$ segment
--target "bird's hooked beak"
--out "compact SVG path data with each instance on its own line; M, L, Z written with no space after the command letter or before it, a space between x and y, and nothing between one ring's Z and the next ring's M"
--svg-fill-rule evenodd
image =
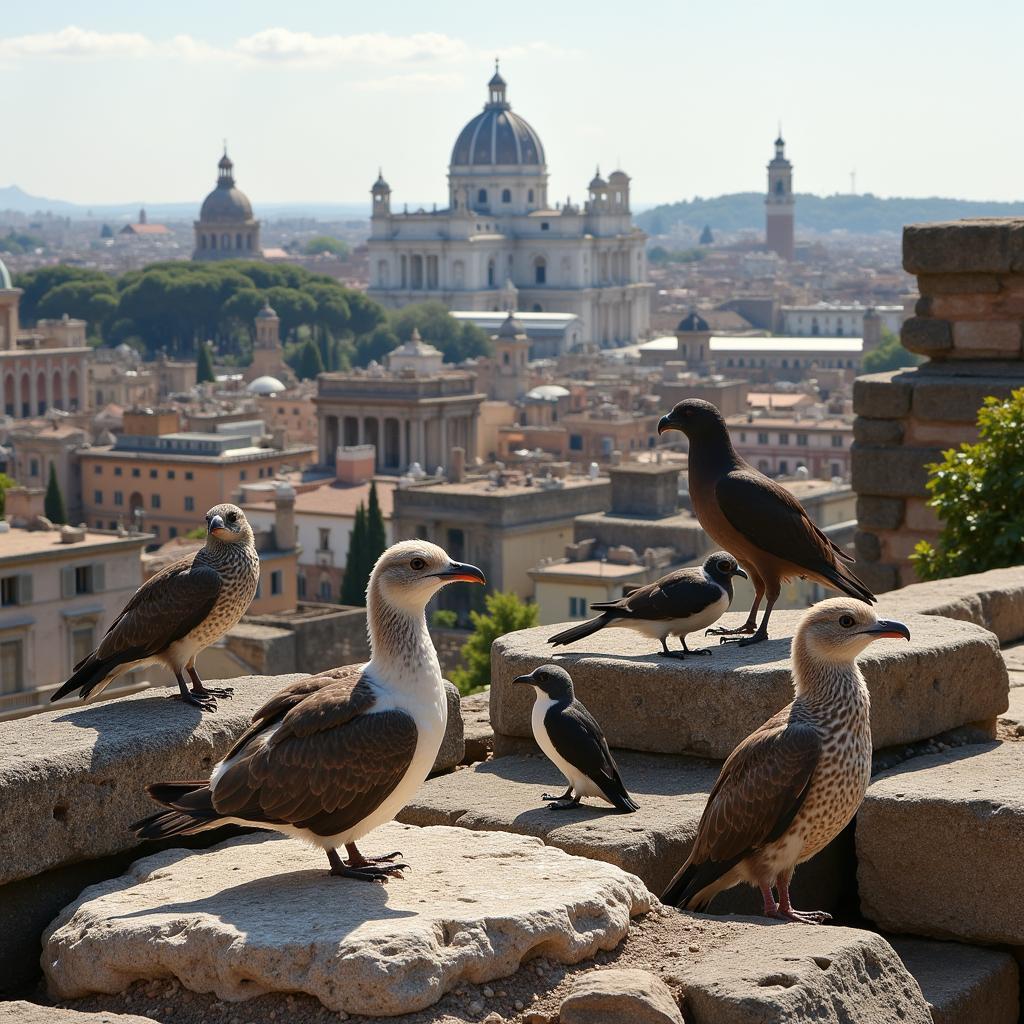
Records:
M454 582L458 581L471 583L486 584L485 574L478 568L472 565L453 561L447 568L431 575L446 582Z
M659 421L657 429L659 436L669 430L682 430L681 426L676 421L672 419L672 414L670 413L663 416Z
M516 677L512 680L512 684L534 684L534 673L531 673L520 675Z
M740 567L738 565L731 575L735 576L739 576L745 579L749 579L748 574Z
M230 536L230 532L226 526L222 517L218 514L211 517L208 524L208 535L212 535L220 539Z
M859 632L870 637L874 640L882 638L902 638L907 640L911 639L909 628L902 621L881 619L872 626Z

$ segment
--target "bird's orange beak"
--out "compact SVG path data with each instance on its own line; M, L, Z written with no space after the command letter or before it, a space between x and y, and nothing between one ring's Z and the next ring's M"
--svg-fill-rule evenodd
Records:
M484 573L477 567L472 565L453 561L448 568L432 575L447 583L460 581L485 585L486 581Z
M870 636L872 640L884 638L902 638L909 641L911 637L909 629L902 621L881 619L873 626L861 631L861 633Z

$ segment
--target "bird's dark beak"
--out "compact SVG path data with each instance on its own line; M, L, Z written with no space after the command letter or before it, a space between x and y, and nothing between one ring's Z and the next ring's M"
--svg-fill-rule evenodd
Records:
M208 534L220 537L222 533L226 534L229 532L221 515L213 515L208 522Z
M873 626L861 631L862 634L869 635L872 639L889 638L902 638L907 640L911 639L909 628L901 621L881 619Z
M739 566L733 571L732 576L739 576L745 579L749 578L747 573L741 568Z
M486 579L483 572L475 566L452 561L448 568L432 575L446 582L453 582L458 581L482 584L486 584Z
M512 680L512 684L533 684L534 680L532 673L517 676Z
M670 414L665 414L659 421L657 429L659 436L669 430L679 430L681 429L677 422L672 419Z

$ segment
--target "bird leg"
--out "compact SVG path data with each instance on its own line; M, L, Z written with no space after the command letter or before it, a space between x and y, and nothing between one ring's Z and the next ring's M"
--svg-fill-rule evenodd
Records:
M684 654L689 655L693 655L708 656L712 653L710 649L706 648L694 650L689 649L686 643L686 637L684 634L681 639Z
M562 795L558 796L547 793L542 793L542 800L548 802L568 800L572 798L573 790L571 784Z
M777 880L779 895L778 905L774 912L767 915L783 919L808 924L822 924L832 920L831 915L823 911L798 911L792 907L790 900L789 887L790 876L780 876Z
M190 691L181 673L175 672L176 678L180 692L175 698L205 711L214 711L218 708L216 698L212 693L205 691Z
M659 654L659 656L676 659L681 659L685 658L685 654L683 650L674 652L669 649L667 645L667 637L662 637L660 641L663 649ZM684 649L685 647L685 640L684 642Z
M778 917L778 908L771 885L767 883L760 883L759 886L763 901L763 915L769 917Z
M719 627L711 627L705 630L705 636L713 635L722 636L734 634L753 634L757 628L757 615L764 593L764 588L759 579L755 578L755 598L747 619L741 626L735 628Z
M205 687L193 663L187 666L187 671L192 681L192 692L199 697L206 696L229 698L233 697L234 687L220 687L209 688Z
M580 804L580 795L573 795L573 788L571 784L563 795L557 796L546 793L542 795L542 799L548 802L549 808L557 810L574 808Z
M779 595L777 591L768 601L761 622L756 631L751 636L733 640L722 638L719 643L736 643L737 646L744 647L767 641L769 638L767 627L770 615Z
M375 858L365 858L358 850L354 842L345 845L349 858L344 862L334 848L326 850L330 866L330 872L332 876L386 884L390 877L402 878L401 871L410 867L406 864L389 862L401 854L397 853Z

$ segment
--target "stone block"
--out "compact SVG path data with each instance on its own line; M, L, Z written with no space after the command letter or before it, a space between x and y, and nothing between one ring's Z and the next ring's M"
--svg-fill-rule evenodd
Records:
M913 415L919 419L975 424L979 410L988 396L1003 398L1009 397L1014 385L1012 380L984 377L980 378L920 379L916 382L913 397Z
M899 567L877 563L866 563L857 567L857 572L859 577L870 590L877 595L893 591L900 586L901 581Z
M670 989L659 977L646 970L623 968L610 968L587 972L576 979L571 991L561 1004L558 1018L559 1024L668 1024L684 1024L682 1015Z
M74 707L60 707L19 720L0 723L0 819L6 824L0 835L0 884L32 876L51 868L116 853L138 845L128 825L154 810L144 786L158 780L204 778L251 722L252 714L276 692L304 674L236 678L225 681L234 688L234 698L221 700L215 713L203 713L169 696L167 690L147 690L125 698ZM462 734L457 695L449 694L449 733ZM462 758L462 743L447 735L443 747L451 767Z
M935 534L941 531L942 524L934 510L929 506L925 498L907 498L906 503L906 521L907 529L912 532L919 538L926 534Z
M1021 323L1017 321L970 321L954 323L952 332L953 342L956 349L971 353L972 357L984 355L999 358L1015 358L1021 354Z
M858 496L856 508L857 523L860 527L870 529L883 529L888 530L897 529L903 524L906 502L903 498L886 498L870 496Z
M720 763L685 757L658 756L614 751L625 784L640 806L640 812L621 815L599 800L588 800L576 810L554 811L541 799L542 793L564 790L564 781L557 768L534 748L535 754L501 756L463 771L429 780L399 816L399 820L417 826L446 825L486 831L505 831L534 836L571 854L607 862L638 876L654 894L662 892L690 852L707 799L720 770ZM815 858L797 869L793 890L806 904L832 910L853 890L854 868L849 834L845 832ZM716 913L758 913L762 902L752 887L739 886L717 897L712 907Z
M306 993L336 1012L390 1016L425 1009L462 981L483 982L508 975L539 950L556 962L575 963L616 946L628 933L631 916L649 911L653 898L638 879L606 864L574 857L528 837L445 828L415 829L391 823L374 831L365 849L402 849L413 870L386 887L328 876L323 852L286 836L256 835L233 840L197 854L171 850L136 862L127 875L89 888L56 919L44 940L42 962L50 994L62 1000L121 991L137 980L172 977L194 992L213 992L221 999L237 1002L270 992Z
M857 417L854 422L854 441L867 445L887 446L900 444L904 435L904 423L899 420L878 420L861 417Z
M903 266L909 274L1006 274L1024 270L1024 220L1005 218L978 219L906 225L903 234Z
M911 385L904 370L895 370L882 373L860 376L854 379L853 396L854 412L860 416L883 419L894 419L902 417L910 411L911 397Z
M993 293L1000 291L1000 278L994 274L972 273L960 273L956 274L920 274L917 281L919 290L922 295Z
M881 556L882 546L878 536L872 533L859 529L855 531L854 540L855 551L858 559L868 562L878 562Z
M953 348L953 335L949 321L933 319L927 316L927 310L922 309L922 305L927 306L931 300L925 298L918 301L918 315L907 319L901 327L900 336L901 345L908 351L928 356L938 356L946 354Z
M445 733L432 770L436 772L450 770L462 762L466 751L463 720L461 710L461 694L452 682L444 680L447 702L447 721Z
M464 727L465 747L463 762L469 764L486 760L493 750L494 744L494 734L490 723L489 706L489 687L480 693L462 698L461 707Z
M772 614L772 640L755 647L719 646L716 638L691 637L692 646L712 649L712 655L676 661L659 656L657 643L625 629L608 628L570 647L553 648L545 641L564 626L556 624L507 634L494 642L492 650L491 721L496 733L531 738L532 689L512 685L512 678L551 661L562 665L573 677L577 695L601 724L611 746L647 752L685 754L724 759L741 740L792 699L790 649L792 635L804 612L783 610ZM967 723L992 718L1005 711L1008 681L995 638L986 629L927 616L908 616L912 642L876 642L859 660L872 695L872 730L876 749L923 739ZM746 616L728 612L721 623L738 627ZM880 604L881 614L890 613L888 598Z
M73 1009L39 1004L22 1000L0 1002L0 1024L158 1024L151 1017L103 1011L99 1012L83 1012Z
M993 632L1002 645L1024 638L1024 565L955 578L914 584L886 597L885 604L890 613L897 616L919 614L940 616L972 622Z
M959 447L961 443L973 443L977 441L978 433L976 424L968 422L944 422L917 420L907 420L904 443L910 446L938 447L942 450Z
M989 944L1024 945L1024 871L1020 870L1024 845L1024 743L1008 742L959 747L941 754L913 759L873 779L857 818L856 835L859 889L863 914L887 931Z
M1017 1024L1019 976L1016 960L1007 953L960 944L890 936L889 942L920 986L931 1011L934 1024Z
M976 294L942 295L934 296L927 299L929 315L955 322L966 321L997 321L1016 320L1024 316L1024 295L1005 291L994 294Z
M859 494L888 497L905 497L925 494L928 475L927 466L941 459L941 449L932 447L913 447L887 448L854 444L851 451L851 478L853 489Z

